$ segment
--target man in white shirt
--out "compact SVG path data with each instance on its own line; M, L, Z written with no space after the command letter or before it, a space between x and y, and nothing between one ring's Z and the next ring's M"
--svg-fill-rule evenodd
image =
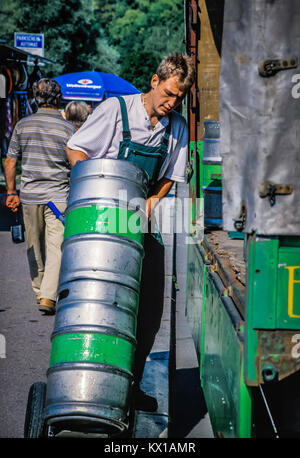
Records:
M81 128L71 138L67 144L67 156L72 167L77 161L98 158L127 159L144 169L148 174L152 189L147 198L147 215L150 220L151 211L156 203L168 194L174 182L185 182L188 141L188 131L185 118L173 110L180 105L187 92L194 82L194 67L190 57L176 53L164 59L151 79L151 89L147 93L124 96L121 101L114 97L106 100L99 105ZM139 387L146 359L154 342L155 335L158 330L163 306L164 278L163 262L164 258L163 249L150 234L145 234L145 255L141 288L137 335L136 367L134 372L135 382L134 394L136 409L154 411L158 408L156 399L145 394ZM131 154L131 142L140 145L141 155ZM155 324L150 324L148 319L156 314Z

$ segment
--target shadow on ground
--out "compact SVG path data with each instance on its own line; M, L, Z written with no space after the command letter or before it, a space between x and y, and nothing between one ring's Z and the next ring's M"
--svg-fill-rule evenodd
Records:
M207 410L202 389L200 383L199 372L199 368L189 368L187 369L180 369L176 370L174 383L176 384L176 397L173 401L172 409L170 407L171 418L171 422L169 430L169 437L187 437L192 430L206 414Z

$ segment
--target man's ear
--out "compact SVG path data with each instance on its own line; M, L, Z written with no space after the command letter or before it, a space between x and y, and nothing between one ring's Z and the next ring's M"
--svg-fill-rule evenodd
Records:
M151 83L151 88L154 89L158 86L159 82L159 78L157 74L155 74L152 76Z

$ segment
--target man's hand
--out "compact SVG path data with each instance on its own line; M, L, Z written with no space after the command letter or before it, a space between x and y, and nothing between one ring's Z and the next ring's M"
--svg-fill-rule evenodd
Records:
M146 214L149 221L151 218L151 213L160 200L168 194L171 189L174 182L174 181L170 180L166 178L161 178L155 186L151 195L147 200L146 207Z
M72 168L77 162L78 161L83 161L88 159L88 156L84 153L81 151L77 150L73 150L67 147L66 146L66 151L67 157Z
M20 203L20 199L18 195L14 195L12 196L8 195L6 199L6 206L10 208L13 212L16 212L18 210Z
M12 158L8 156L5 161L5 176L7 188L6 206L10 208L13 212L17 211L20 204L20 200L17 194L16 189L16 183L15 181L16 177L16 173L17 159Z

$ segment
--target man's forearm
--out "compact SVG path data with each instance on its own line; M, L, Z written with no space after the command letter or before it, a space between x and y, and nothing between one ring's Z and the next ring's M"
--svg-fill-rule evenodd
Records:
M17 159L11 158L12 157L7 157L5 161L5 178L6 182L7 190L8 193L15 192L16 190L16 173Z
M4 170L7 190L6 205L15 213L18 209L20 204L20 200L17 194L16 189L16 173L17 159L7 157L5 161L5 166Z
M147 207L146 212L148 217L150 217L151 212L161 199L162 199L168 194L171 189L174 182L174 181L170 180L166 178L162 178L155 186L151 195L147 200Z
M84 153L81 151L77 150L73 150L67 147L66 146L66 151L67 157L72 168L76 163L78 161L83 161L88 159L88 156Z
M168 194L174 182L175 181L170 180L166 178L161 178L163 179L159 180L155 186L151 195L150 198L156 198L160 200Z

